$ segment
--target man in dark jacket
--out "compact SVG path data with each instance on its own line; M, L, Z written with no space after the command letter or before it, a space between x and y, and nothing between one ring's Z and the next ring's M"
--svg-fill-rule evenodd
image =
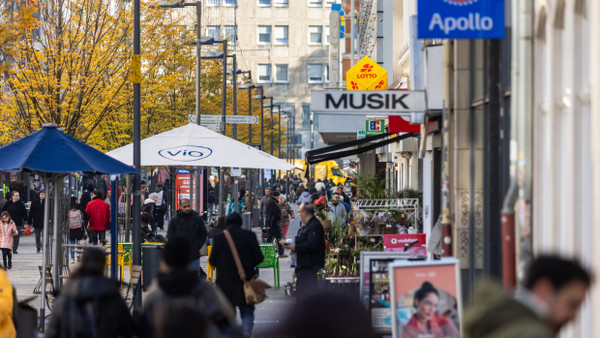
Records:
M1 211L8 211L17 228L19 234L14 237L13 250L13 254L19 254L17 250L19 245L20 233L22 232L23 226L27 221L27 210L25 205L20 199L20 193L17 191L12 191L11 199L6 203Z
M105 231L110 228L110 206L103 199L103 194L98 190L93 190L93 200L85 207L89 218L88 228L90 231L92 244L97 245L99 240L101 241L105 241Z
M239 308L244 334L244 336L250 337L252 332L254 317L254 305L247 305L245 299L243 288L243 283L238 272L230 247L224 234L220 233L214 237L211 255L209 259L210 264L216 267L216 284L223 292L232 305ZM231 213L227 218L227 230L231 235L241 261L247 280L250 280L256 274L256 266L262 262L264 258L258 243L255 233L241 228L242 224L242 217L237 213Z
M197 275L199 274L191 268L191 242L185 238L176 236L169 240L162 251L159 272L156 279L144 299L144 307L141 319L140 332L140 338L154 338L156 329L165 325L164 310L184 306L189 306L201 312L209 322L205 337L239 337L239 327L235 323L235 312L222 293ZM188 318L180 318L182 322Z
M276 191L271 194L271 196L266 202L265 210L266 220L267 242L271 243L275 239L277 240L277 244L279 249L279 254L281 258L285 257L284 252L284 247L278 243L283 237L282 231L280 223L282 218L282 215L278 200L280 195L279 192Z
M44 212L45 196L45 192L41 191L39 194L39 198L33 200L31 204L28 221L31 226L35 229L35 233L36 245L37 253L40 253L42 249L42 238L44 222Z
M83 226L86 231L87 235L88 235L89 243L92 243L92 239L91 232L88 228L89 217L86 211L87 204L91 201L93 196L92 196L94 189L94 185L90 182L86 187L81 196L80 203L80 210L82 211L83 217Z
M175 237L183 237L188 239L191 244L191 248L192 266L201 274L200 261L200 250L205 243L207 238L207 231L203 220L197 211L192 210L190 199L182 199L180 202L180 209L174 217L169 222L167 232L167 239L169 240Z
M286 245L286 247L297 254L297 262L295 272L297 280L297 300L300 301L304 299L309 295L317 290L317 274L320 269L324 267L325 255L325 247L324 230L321 223L315 216L314 205L305 203L301 205L298 212L302 223L305 224L300 230L295 240L295 243Z
M266 205L268 201L271 197L271 191L269 187L268 187L264 189L264 194L260 202L259 216L261 224L265 225L266 227Z

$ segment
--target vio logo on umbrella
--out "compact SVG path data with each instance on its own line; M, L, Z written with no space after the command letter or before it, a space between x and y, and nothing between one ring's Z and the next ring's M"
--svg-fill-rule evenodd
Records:
M189 145L183 145L181 146L174 147L163 149L158 151L158 154L162 157L169 160L176 161L190 162L200 160L206 158L212 154L212 150L206 147Z

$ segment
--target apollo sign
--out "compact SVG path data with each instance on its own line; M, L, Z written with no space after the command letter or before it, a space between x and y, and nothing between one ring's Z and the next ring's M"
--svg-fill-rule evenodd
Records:
M183 145L181 146L173 147L159 150L158 153L160 156L166 159L179 162L191 162L201 160L208 157L212 154L212 150L206 147L189 145Z
M419 0L418 5L418 38L425 39L441 38L448 39L478 39L483 38L487 39L504 38L505 34L504 15L504 0Z
M356 91L316 90L311 92L311 108L314 112L329 113L336 112L362 114L376 114L383 113L383 115L405 112L422 112L426 111L425 91L401 91L397 90L377 91Z

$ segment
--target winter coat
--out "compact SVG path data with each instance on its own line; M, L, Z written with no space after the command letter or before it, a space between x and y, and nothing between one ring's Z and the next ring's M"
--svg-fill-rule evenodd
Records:
M25 205L20 199L16 203L11 200L9 200L3 207L2 211L8 211L12 220L17 228L20 229L27 220L27 210Z
M295 239L295 249L297 256L297 267L324 268L325 252L325 245L324 230L319 220L314 215L303 228L302 227Z
M220 233L214 237L212 249L209 259L210 264L216 267L216 285L221 289L232 305L237 306L242 305L246 305L243 287L243 283L239 275L230 247L224 234ZM258 243L255 233L237 226L229 226L228 230L234 242L245 273L248 280L256 274L256 266L262 262L264 258Z
M347 211L345 207L342 202L339 202L335 204L333 202L329 202L328 205L330 211L330 215L332 223L337 223L342 226L346 224L347 220Z
M160 272L144 299L144 306L140 326L140 338L154 338L154 326L160 319L161 312L170 307L177 307L183 305L189 305L200 311L210 321L206 337L236 337L240 334L235 334L239 329L235 323L235 312L220 291L199 277L197 272L186 269L177 268L167 273Z
M260 204L259 215L261 218L261 219L265 217L266 215L266 207L268 200L272 197L270 196L263 196L261 199Z
M299 205L303 203L311 203L311 195L308 191L304 191L300 196L298 199L298 203Z
M207 231L203 220L199 213L193 210L188 214L184 213L183 211L179 210L176 215L169 221L167 233L167 239L174 237L183 237L191 241L192 258L196 259L200 258L200 250L205 243L207 238Z
M6 272L2 269L0 269L0 337L12 338L16 337L16 329L14 320L16 316L17 306L17 299L15 290L11 284Z
M33 228L38 229L43 229L44 217L44 206L46 199L41 200L37 200L32 202L30 208L28 222Z
M80 210L82 211L84 218L84 222L86 222L90 219L86 211L87 205L92 199L92 192L85 190L82 194L80 202Z
M89 218L89 224L90 230L95 231L104 231L110 228L110 209L109 205L100 198L96 197L90 202L88 204L86 208L86 212Z
M238 205L237 210L234 211L234 200L233 200L229 203L228 208L227 215L228 215L234 212L241 214L242 212L246 207L246 205L244 199L239 199L238 201Z
M18 235L18 233L17 229L13 220L10 220L10 221L5 231L4 227L4 223L0 220L0 248L7 249L13 249L13 238Z
M516 337L541 338L549 338L554 336L549 330L542 319L529 307L505 293L501 287L490 282L482 281L477 287L473 296L474 302L465 313L463 324L463 337L468 338L493 338Z
M116 282L101 276L97 277L87 276L71 279L61 291L60 295L55 302L49 326L45 337L52 338L64 337L93 338L132 337L136 332L135 324L120 293Z
M282 216L281 217L281 226L289 226L290 222L290 218L293 217L294 213L293 209L291 208L287 202L283 202L285 203L279 205L281 212Z
M277 200L272 196L266 203L265 209L266 223L266 227L274 227L278 226L281 220L282 213Z
M150 224L153 231L156 227L155 223L156 215L156 204L153 199L149 198L148 198L146 199L145 199L144 203L141 209L141 212L145 212L149 214L151 218L151 220Z

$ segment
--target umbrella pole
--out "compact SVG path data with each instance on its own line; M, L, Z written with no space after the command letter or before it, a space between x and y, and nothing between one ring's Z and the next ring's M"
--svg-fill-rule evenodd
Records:
M60 259L62 255L59 252L59 214L58 216L59 193L60 189L59 184L60 179L56 178L53 181L53 189L54 193L53 210L53 257L54 261L53 272L53 281L55 286L59 286L60 266Z
M48 202L50 199L50 193L49 189L48 178L47 178L45 183L48 195L47 198L46 203L44 203L43 237L42 242L43 251L42 274L42 286L41 293L42 293L40 306L39 317L40 322L39 327L40 332L44 332L45 326L45 308L44 304L46 296L46 269L48 262L48 236L49 218L50 206Z

